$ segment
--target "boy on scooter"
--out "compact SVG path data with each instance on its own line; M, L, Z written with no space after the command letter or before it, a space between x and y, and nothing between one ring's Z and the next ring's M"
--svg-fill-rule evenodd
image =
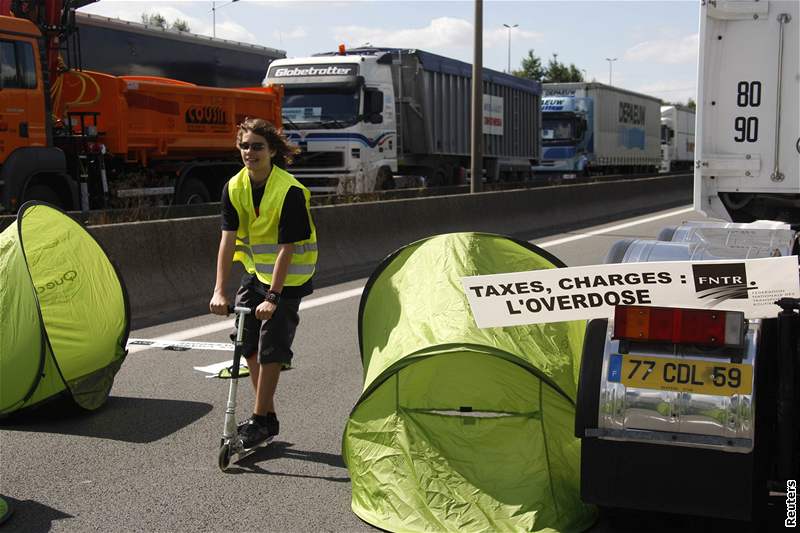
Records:
M313 292L312 280L317 260L316 230L310 214L310 191L284 169L297 151L273 125L265 120L248 118L238 128L236 141L245 167L227 182L222 191L222 234L218 252L215 287L209 306L211 312L220 315L228 314L229 302L225 290L233 260L241 262L246 270L235 298L235 305L255 309L254 313L246 315L244 329L244 352L255 393L255 404L252 416L238 428L245 449L270 442L280 432L274 398L282 366L290 365L293 354L291 347L299 320L298 311L301 299Z

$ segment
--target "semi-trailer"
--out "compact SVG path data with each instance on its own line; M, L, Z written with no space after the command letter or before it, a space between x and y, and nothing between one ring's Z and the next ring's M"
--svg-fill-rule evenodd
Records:
M260 85L271 61L286 57L285 51L268 47L211 37L91 14L75 12L81 64L76 67L117 76L130 75L169 78L204 86L225 88L252 87Z
M286 133L302 150L290 170L314 192L343 194L394 188L399 177L421 176L428 186L462 183L470 166L471 98L472 67L467 63L416 49L382 48L375 47L350 49L340 46L339 51L317 54L310 57L275 60L270 67L264 83L284 85L283 114ZM541 85L535 81L522 79L488 69L483 69L483 171L487 180L526 178L539 157Z
M592 175L655 172L661 161L659 137L661 102L658 98L595 82L577 83L543 83L542 110L542 162L533 168L539 178L561 181Z
M688 170L693 167L694 159L695 110L683 105L671 105L661 106L661 161L660 172L664 173L668 172Z

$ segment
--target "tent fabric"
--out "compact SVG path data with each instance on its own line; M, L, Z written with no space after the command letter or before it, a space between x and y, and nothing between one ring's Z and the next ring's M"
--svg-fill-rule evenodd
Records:
M16 221L0 234L0 415L5 415L63 393L69 393L79 406L91 410L100 407L106 400L115 376L126 355L125 347L129 331L129 305L122 280L100 246L88 232L58 209L40 202L29 202L21 207Z
M581 503L579 496L580 443L573 435L576 390L585 322L572 322L480 329L475 324L460 278L465 276L536 270L564 266L558 259L531 244L504 236L481 233L459 233L436 236L413 243L390 255L372 275L362 295L359 313L359 339L364 379L362 392L347 422L343 437L343 455L352 479L352 511L366 522L390 531L580 531L592 525L596 509Z

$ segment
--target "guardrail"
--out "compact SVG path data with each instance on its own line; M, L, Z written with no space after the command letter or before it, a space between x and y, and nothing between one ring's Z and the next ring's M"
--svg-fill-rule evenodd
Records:
M692 196L692 178L688 175L625 180L563 186L314 207L312 213L318 232L319 262L314 284L321 286L366 276L387 255L407 243L436 234L465 231L479 231L505 234L527 239L689 203ZM135 327L205 313L214 284L216 257L220 235L219 215L201 217L93 226L88 227L118 266L128 289ZM229 289L232 296L241 271L234 270Z
M215 215L219 213L219 202L201 204L158 206L144 206L121 209L93 210L85 213L78 211L67 212L77 221L88 226L138 221L172 219ZM409 188L345 195L314 195L311 199L311 206L336 205L402 199L465 194L470 193L470 186L466 184L434 187ZM520 182L495 182L483 184L483 192L536 188L552 186L543 180L534 178ZM674 174L644 175L614 175L579 177L562 183L568 185L619 180L635 180L678 175ZM0 232L17 218L13 215L1 215L0 220Z

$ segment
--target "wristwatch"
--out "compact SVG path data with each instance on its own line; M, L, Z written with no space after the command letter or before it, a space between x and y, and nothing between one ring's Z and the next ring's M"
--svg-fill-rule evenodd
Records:
M280 293L279 293L272 291L268 291L266 297L265 296L265 301L278 305L279 301L280 301L281 297Z

